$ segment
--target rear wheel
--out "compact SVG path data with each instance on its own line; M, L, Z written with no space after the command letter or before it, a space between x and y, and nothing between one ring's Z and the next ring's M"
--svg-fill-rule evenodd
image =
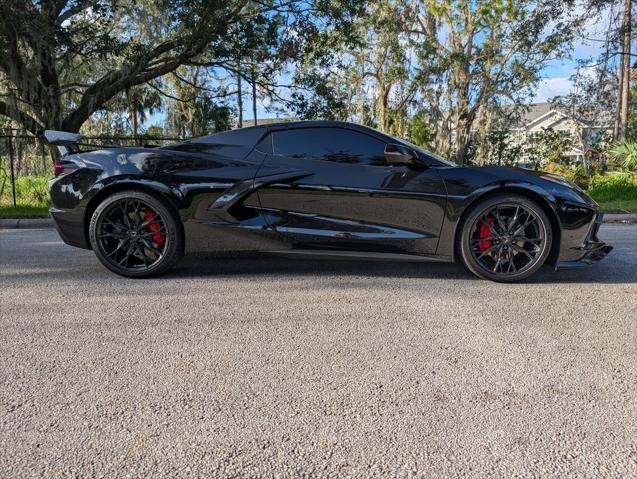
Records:
M548 216L537 203L523 196L506 194L489 198L473 207L463 222L460 240L460 251L462 259L467 268L477 276L495 281L506 282L514 282L527 278L536 272L545 262L550 252L552 240L552 232Z
M152 195L137 191L123 191L108 197L98 206L92 216L89 228L91 245L98 259L110 270L118 274L129 277L146 277L161 274L176 264L183 252L183 241L178 216L163 202Z

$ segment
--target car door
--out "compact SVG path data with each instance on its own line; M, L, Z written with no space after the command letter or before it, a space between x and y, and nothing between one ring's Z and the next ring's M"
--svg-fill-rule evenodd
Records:
M390 166L385 159L386 141L358 130L339 127L313 127L309 128L290 128L272 131L264 143L269 151L255 179L281 176L282 180L268 184L257 190L263 213L269 226L288 238L299 248L349 250L364 250L381 252L435 254L443 219L446 196L445 187L435 168L411 169L404 166Z

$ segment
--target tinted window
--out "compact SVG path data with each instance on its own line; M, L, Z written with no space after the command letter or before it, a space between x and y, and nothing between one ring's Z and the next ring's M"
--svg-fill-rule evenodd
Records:
M426 162L430 166L449 166L454 167L458 165L446 159L441 156L426 149L418 146L410 142L400 138L394 138L399 143L405 144L416 151L420 153L420 155Z
M273 133L274 150L276 154L302 159L307 159L331 161L343 163L354 163L372 165L386 165L384 154L385 143L370 136L349 129L331 128L308 128L279 131Z

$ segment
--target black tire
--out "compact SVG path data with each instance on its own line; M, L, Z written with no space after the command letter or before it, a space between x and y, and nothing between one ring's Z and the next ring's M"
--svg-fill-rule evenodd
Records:
M180 219L171 207L154 195L138 191L121 191L105 198L97 207L92 215L89 227L89 235L92 248L100 262L113 273L132 278L141 278L159 275L173 267L183 257L184 241Z
M543 209L534 201L524 196L513 194L499 194L473 205L460 226L458 250L465 266L478 277L499 282L516 282L529 277L542 267L550 253L552 242L552 232L549 219Z

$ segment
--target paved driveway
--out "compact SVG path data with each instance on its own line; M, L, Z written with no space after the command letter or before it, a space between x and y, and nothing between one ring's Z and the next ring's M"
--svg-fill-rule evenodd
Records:
M0 476L5 477L346 477L637 477L637 226L603 226L601 236L617 248L603 263L582 271L543 272L525 285L505 285L476 280L457 265L326 262L264 258L191 258L171 276L150 280L126 280L105 272L91 253L63 245L53 230L0 230Z

